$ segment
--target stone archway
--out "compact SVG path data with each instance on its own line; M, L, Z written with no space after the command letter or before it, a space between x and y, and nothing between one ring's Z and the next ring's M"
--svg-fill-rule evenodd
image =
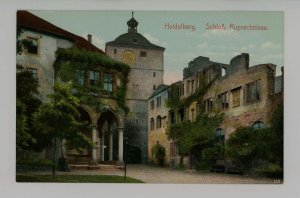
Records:
M100 111L94 118L93 121L92 140L95 146L94 146L92 154L92 159L93 163L104 163L123 162L123 124L122 120L124 115L119 112L114 111L110 106L104 106Z
M69 163L74 164L82 164L89 163L92 159L92 150L87 148L88 149L84 149L80 152L79 152L75 150L69 150L66 152L66 156L68 160ZM79 115L76 119L82 123L84 122L88 125L91 125L93 122L90 112L85 108L81 106L80 105L77 109L79 113ZM92 134L89 128L87 126L87 129L82 131L81 131L85 136L91 140L92 140Z

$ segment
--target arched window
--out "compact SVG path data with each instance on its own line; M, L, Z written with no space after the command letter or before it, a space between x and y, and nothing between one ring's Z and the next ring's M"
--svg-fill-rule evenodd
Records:
M157 116L156 121L156 129L161 128L162 124L161 120L161 116Z
M254 123L253 124L252 126L254 130L262 129L265 128L265 124L261 121L258 121Z
M154 118L151 118L150 121L150 130L154 130Z
M223 145L224 145L224 141L225 137L224 132L222 128L217 128L215 132L215 135L218 142L220 141L222 144Z

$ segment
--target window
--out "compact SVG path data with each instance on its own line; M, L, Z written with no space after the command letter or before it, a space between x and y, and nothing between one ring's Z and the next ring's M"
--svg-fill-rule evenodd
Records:
M37 55L39 51L38 40L37 38L28 37L27 39L29 42L26 46L27 53L32 54L33 54Z
M194 91L194 87L195 89L194 84L194 80L192 80L191 83L191 92L193 95Z
M205 109L205 113L211 113L213 110L213 103L212 98L205 100L204 103Z
M77 70L77 82L78 84L83 86L84 84L84 71L82 70Z
M99 72L95 71L90 71L90 85L95 85L99 80Z
M184 107L182 107L178 109L179 122L180 121L184 121L184 113L185 115Z
M221 75L222 77L226 75L226 70L227 69L223 68L221 70Z
M150 103L150 109L153 110L154 110L154 100L151 100Z
M240 106L240 87L235 89L234 89L231 91L232 95L232 106L233 108L236 107Z
M228 92L227 92L220 94L218 97L219 101L220 109L225 110L229 108L229 96Z
M246 89L245 93L246 97L246 102L250 102L255 101L260 99L260 80L257 80L257 81L246 84Z
M215 135L216 137L217 142L221 142L222 145L224 145L224 140L225 138L223 129L219 128L217 128L216 131Z
M26 69L31 73L33 79L37 79L37 69L29 68Z
M188 94L190 94L190 80L188 80L186 86L187 95Z
M179 85L178 90L179 88L178 94L179 92L179 97L183 96L184 94L184 84L180 84L182 85Z
M140 57L146 57L147 56L147 52L145 51L140 51Z
M104 79L103 83L104 87L104 91L111 93L113 88L113 78L112 74L106 73L104 73Z
M211 82L212 78L212 69L208 69L207 71L206 69L205 75L205 79L206 83L207 83Z
M265 124L261 121L256 121L258 122L255 122L252 126L254 130L262 129L265 128Z
M153 72L153 77L156 77L156 72Z
M114 54L117 54L117 49L114 49Z
M161 96L157 97L156 101L157 100L156 106L157 104L157 108L161 106Z
M153 85L153 90L157 89L156 88L156 85Z
M196 115L197 117L200 113L201 108L200 110L201 106L201 105L202 104L198 103L196 105Z
M151 118L150 121L150 130L154 130L154 118Z
M171 124L174 124L175 122L175 115L174 111L170 110L172 111L169 111L169 120Z
M161 116L157 116L156 121L156 129L161 128L162 125Z

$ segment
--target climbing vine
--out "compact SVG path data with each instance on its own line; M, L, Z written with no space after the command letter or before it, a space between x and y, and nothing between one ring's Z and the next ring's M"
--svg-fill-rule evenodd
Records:
M103 71L108 71L115 74L120 80L120 84L111 96L115 98L119 107L125 111L126 115L129 111L129 108L126 106L125 101L128 80L128 76L130 71L130 67L123 63L116 61L105 55L94 52L73 48L69 48L65 49L58 49L56 52L56 61L54 65L55 69L55 74L56 78L59 78L64 81L72 81L74 89L73 88L73 93L80 99L81 103L87 104L93 106L98 110L100 110L102 105L103 105L99 95L104 92L103 85L103 79L99 78L94 84L85 83L89 80L89 71L96 71L100 73L98 74L105 72ZM78 75L83 75L82 77L84 82L80 82L78 79ZM82 71L82 74L78 73Z
M187 97L180 98L179 93L179 85L174 83L171 87L171 95L170 99L166 101L166 106L173 110L174 112L180 107L188 108L193 102L199 102L200 106L196 120L192 122L188 120L170 125L168 126L167 131L168 138L171 139L176 140L179 149L179 153L184 154L193 151L200 151L205 148L209 148L213 146L213 142L215 138L215 130L223 120L223 114L217 112L213 115L207 115L204 111L203 98L212 85L215 81L216 77L208 83L205 82L205 77L203 71L199 77L199 86L193 94Z

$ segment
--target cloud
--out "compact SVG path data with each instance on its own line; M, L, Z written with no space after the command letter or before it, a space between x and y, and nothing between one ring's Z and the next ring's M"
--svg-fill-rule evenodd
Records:
M262 49L279 49L280 47L280 45L272 42L271 41L267 41L261 44L261 46Z
M165 42L160 41L159 39L149 33L144 33L143 36L147 38L151 43L158 45L166 46L167 43Z
M241 51L245 52L253 50L256 46L257 45L252 44L248 44L248 45L241 47Z
M90 34L92 35L92 44L99 48L100 49L104 51L105 49L105 43L106 43L104 39L100 36L96 34L90 33L86 33L82 35L83 38L87 38L87 35Z

